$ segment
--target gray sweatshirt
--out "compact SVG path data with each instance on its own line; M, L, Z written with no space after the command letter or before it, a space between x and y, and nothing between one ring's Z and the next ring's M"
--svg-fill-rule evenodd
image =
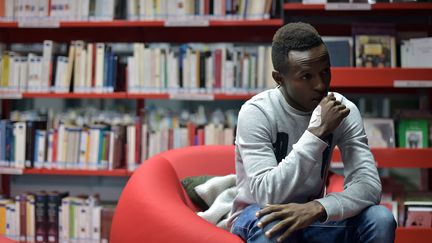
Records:
M360 112L354 104L340 94L335 93L335 98L350 109L350 113L335 130L332 134L322 140L308 131L307 129L312 112L303 112L295 109L288 104L279 89L275 88L258 94L245 103L239 112L237 132L235 144L235 157L238 193L235 199L228 223L229 227L245 207L251 204L259 204L262 208L267 204L304 203L315 200L321 203L325 209L328 217L326 221L339 221L357 215L365 208L379 203L381 194L381 185L374 159L368 145ZM344 166L344 188L343 192L324 195L326 178L333 149L337 145L340 150Z

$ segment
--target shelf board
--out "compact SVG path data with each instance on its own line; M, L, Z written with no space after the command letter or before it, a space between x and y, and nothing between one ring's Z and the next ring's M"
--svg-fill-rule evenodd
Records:
M238 26L242 27L251 26L251 27L256 26L275 26L277 27L282 25L284 20L280 19L269 19L267 20L213 20L209 21L209 25L212 26L231 26L235 27Z
M151 21L140 21L118 20L114 20L112 21L61 21L58 28L110 28L145 27L165 27L165 20ZM252 26L250 27L259 26L270 26L277 27L283 25L283 19L268 19L266 20L208 20L209 27L217 27L230 26L234 27L239 26L239 27ZM18 28L18 21L0 21L0 28Z
M247 100L254 96L256 94L254 93L249 93L245 94L215 94L214 97L215 100Z
M163 27L164 25L164 21L137 21L119 20L115 20L113 21L76 21L60 22L60 28L64 27L67 28L88 28L107 27L111 28L138 27Z
M408 88L432 87L432 68L362 68L340 67L338 68L332 68L332 76L331 87L345 88L403 88L404 84ZM399 81L405 81L403 82L397 82Z
M51 98L72 99L123 99L127 98L126 93L126 92L104 93L31 93L27 92L22 94L23 99L24 98Z
M374 91L378 88L395 89L393 91L416 90L412 88L432 88L432 68L365 68L343 67L336 67L332 69L332 75L331 88L338 89L349 89ZM189 93L171 94L166 92L158 93L129 93L125 92L103 93L32 93L28 92L22 93L10 93L4 92L0 94L0 98L7 99L36 98L80 99L172 99L195 100L246 100L252 97L256 93L221 93L199 94Z
M420 149L393 148L392 148L371 148L372 152L377 163L377 167L382 168L432 168L432 148ZM332 159L332 165L337 167L341 167L341 157L339 149L335 149Z
M432 10L432 3L377 3L375 4L371 4L371 11L377 10L381 11L385 11L387 10L392 11L396 10L411 11L419 11ZM324 11L326 4L312 4L292 3L284 3L284 11L311 11L309 10L318 11ZM356 11L355 9L350 11Z
M18 27L18 23L14 21L0 21L0 28L16 28Z
M103 170L81 170L61 169L24 169L23 174L54 175L60 175L81 176L127 176L128 174L126 169Z
M406 227L398 227L396 231L396 236L395 243L417 242L425 242L429 241L426 239L431 239L432 237L432 228L426 228Z

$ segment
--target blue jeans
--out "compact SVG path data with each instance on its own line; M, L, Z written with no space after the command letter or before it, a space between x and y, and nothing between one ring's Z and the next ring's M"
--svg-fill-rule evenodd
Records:
M324 223L317 222L303 229L296 231L283 242L326 242L360 242L364 243L377 242L381 243L394 242L395 236L396 223L393 216L387 208L378 205L366 208L359 215L340 221L336 221ZM277 222L277 220L265 226L264 229L257 227L258 220L255 215L260 208L257 204L253 204L244 209L244 210L235 221L231 228L231 232L239 236L245 241L249 243L264 243L277 242L277 239L283 231L269 239L263 233L272 228Z

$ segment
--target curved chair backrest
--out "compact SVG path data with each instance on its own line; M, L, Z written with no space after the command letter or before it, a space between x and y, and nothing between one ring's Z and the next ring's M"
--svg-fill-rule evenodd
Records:
M190 206L179 179L189 176L204 175L225 175L234 172L234 146L197 146L171 150L157 155L144 162L134 173L123 190L116 208L111 229L110 242L115 243L135 243L144 242L149 243L192 242L204 242L208 243L229 242L242 243L241 239L234 235L209 223L198 216Z

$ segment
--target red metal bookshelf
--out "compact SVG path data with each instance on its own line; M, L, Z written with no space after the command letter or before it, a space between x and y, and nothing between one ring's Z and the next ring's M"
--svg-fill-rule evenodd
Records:
M104 27L115 28L136 27L163 27L164 25L164 21L137 21L119 20L116 20L112 21L76 21L60 22L60 27L63 28L91 28Z
M104 93L27 93L27 92L22 94L23 99L24 98L51 98L72 99L123 99L127 98L126 93L126 92Z
M411 88L422 87L432 87L432 68L348 68L350 67L344 68L332 68L332 76L331 87L350 88L393 88L398 87L403 88L413 87Z
M373 148L372 152L377 163L377 166L381 168L432 168L432 148L420 149L391 148ZM342 162L340 152L337 148L333 153L332 164L338 166Z
M210 26L236 26L240 27L251 26L280 26L284 23L282 19L270 19L268 20L212 20L209 22Z
M127 170L125 169L103 170L80 170L60 169L25 169L22 174L31 174L52 175L62 175L81 176L127 176Z
M424 228L404 227L398 227L396 231L396 236L395 243L412 242L430 242L426 239L432 239L432 229L430 228Z
M378 3L374 4L371 4L371 10L387 10L392 11L396 10L411 11L419 11L432 10L432 3ZM284 10L288 11L319 10L325 10L325 4L312 4L292 3L285 3L284 6Z
M139 27L165 27L165 21L162 20L158 21L139 21L117 20L112 21L63 21L59 22L59 28L116 28ZM282 19L270 19L266 20L209 20L208 23L209 27L232 26L232 27L261 26L280 26L284 23ZM0 28L18 28L18 22L14 21L0 21Z

